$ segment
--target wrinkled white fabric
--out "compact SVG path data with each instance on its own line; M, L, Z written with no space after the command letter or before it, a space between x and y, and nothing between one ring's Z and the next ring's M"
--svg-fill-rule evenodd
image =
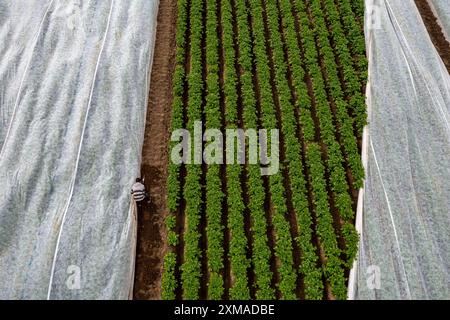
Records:
M0 299L127 299L133 284L134 261L136 236L136 222L129 188L139 174L147 104L149 79L156 29L156 19L159 0L120 1L116 0L5 0L0 2L0 283Z
M379 29L366 29L367 48L369 60L369 78L368 91L369 125L363 153L367 156L365 186L357 224L361 233L359 256L352 273L349 290L351 299L450 299L450 293L450 143L450 77L431 41L413 0L375 0L374 4L378 8L381 24Z

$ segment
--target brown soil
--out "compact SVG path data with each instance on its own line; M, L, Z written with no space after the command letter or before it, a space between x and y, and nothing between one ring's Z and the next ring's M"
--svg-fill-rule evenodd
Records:
M447 41L444 35L440 26L437 21L437 19L434 15L431 8L426 0L415 0L416 5L421 15L428 32L433 43L441 57L449 73L450 73L450 45Z
M166 188L168 155L168 144L171 113L172 91L172 76L174 65L177 6L176 1L168 0L161 0L157 20L157 30L150 89L142 159L142 167L141 171L150 194L152 203L140 210L138 220L138 235L134 292L134 299L160 299L161 291L161 280L163 260L167 248L166 237L165 218L168 213L166 198L167 192Z

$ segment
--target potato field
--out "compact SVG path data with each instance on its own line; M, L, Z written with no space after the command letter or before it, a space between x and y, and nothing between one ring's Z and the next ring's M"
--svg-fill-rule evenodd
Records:
M176 64L173 79L172 129L185 128L192 132L196 121L202 121L205 129L260 128L280 130L280 169L277 174L262 177L259 164L190 164L180 165L170 162L168 172L168 206L170 213L166 220L170 249L164 259L162 282L162 299L345 299L348 273L357 252L358 235L354 226L357 191L362 185L364 172L360 158L360 140L366 121L364 88L367 77L363 23L363 0L219 0L179 0L176 39Z

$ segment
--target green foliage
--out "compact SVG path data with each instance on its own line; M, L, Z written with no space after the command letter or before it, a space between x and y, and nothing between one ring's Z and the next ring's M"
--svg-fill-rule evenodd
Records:
M317 41L320 53L324 60L324 66L326 77L325 82L329 88L330 96L334 102L336 110L336 117L337 127L345 153L355 181L355 188L361 188L364 177L364 171L358 150L356 138L353 132L353 124L347 110L350 104L356 115L355 117L358 130L361 134L363 128L366 123L365 100L361 92L361 86L359 80L353 66L353 62L347 46L347 40L340 24L339 15L336 10L333 0L324 0L325 10L321 7L321 0L309 0L313 18L313 22L315 27L314 31ZM341 86L341 81L339 77L339 69L336 63L335 56L331 44L329 40L330 36L334 41L335 49L340 60L343 71L344 82ZM333 31L329 35L323 12L326 12L329 16L330 29ZM344 96L343 88L344 86L350 99L350 103L347 103Z
M169 230L167 234L167 241L169 246L173 246L174 247L178 245L178 234L175 232L171 230Z
M219 165L216 164L208 166L206 177L206 198L207 234L207 261L210 274L208 281L208 298L212 300L218 300L222 298L223 294L223 280L220 273L223 268L223 239L222 212L222 204L224 196L222 189L222 184ZM222 117L220 107L219 64L219 57L218 46L219 48L218 29L217 6L215 0L206 0L206 63L207 69L206 88L207 92L206 101L204 112L206 120L206 128L222 128Z
M184 110L183 97L186 77L184 64L186 52L186 34L187 28L188 10L187 6L188 0L178 0L178 14L176 40L177 49L176 54L176 64L173 77L173 92L172 115L172 121L171 126L172 130L183 128L184 124L183 117L183 108ZM171 162L170 161L168 171L168 181L167 185L168 191L168 207L171 212L175 212L178 207L181 194L180 178L179 175L180 166ZM170 144L170 152L176 144L176 142Z
M176 257L175 253L171 252L165 256L164 261L163 269L164 269L161 282L162 288L162 296L161 296L163 300L175 300L176 296L175 295L175 291L177 286L175 277Z
M280 172L269 177L272 206L272 222L276 235L275 254L280 262L278 270L280 280L277 285L283 299L296 299L295 291L297 283L297 275L293 266L292 240L288 221L285 216L288 212L286 202L282 173ZM293 107L290 101L290 90L285 78L284 57L278 26L278 18L276 14L276 2L266 2L266 9L271 38L269 42L272 48L275 70L275 81L279 95L282 117L282 132L285 137L286 156L289 164L294 161L299 167L299 144L295 136L295 118L293 114ZM254 50L259 87L263 126L267 129L273 129L278 127L276 116L275 102L270 81L270 67L266 47L263 6L261 0L250 1L250 14L252 18L252 28L254 40ZM297 169L289 166L291 173Z
M312 243L312 220L309 208L307 196L306 182L303 175L304 169L302 167L301 158L292 153L293 171L290 176L293 194L292 199L297 216L299 235L296 239L302 254L301 260L300 271L304 278L305 292L306 299L322 299L323 295L322 273L317 266L318 258L316 251ZM303 62L300 54L301 50L298 44L294 17L292 14L291 0L280 0L280 10L282 21L289 65L292 76L292 82L297 97L295 106L300 114L300 122L302 126L302 136L305 141L312 141L315 137L315 128L311 113L311 101L308 94L308 90L304 80L305 76L305 72L302 66Z
M248 207L250 212L251 218L253 239L252 256L252 263L255 275L256 299L266 300L275 299L275 293L271 285L273 275L270 269L270 263L271 253L268 245L267 228L267 223L265 215L264 200L265 197L263 183L261 178L259 165L247 165L247 186L249 201ZM244 126L247 128L258 128L258 122L255 91L253 84L253 69L252 42L249 24L248 23L248 11L245 0L235 0L236 9L237 39L239 54L238 64L241 70L240 77ZM238 299L241 295L234 290L230 290L230 295L234 298ZM235 273L241 277L242 274Z
M300 0L295 0L295 9L300 22L302 45L304 49L305 64L311 78L320 130L321 139L326 147L326 164L334 202L343 220L348 221L353 218L353 209L343 165L344 161L339 143L336 138L336 129L333 123L333 116L325 88L327 84L336 105L338 127L349 163L353 163L353 173L356 179L356 187L362 184L363 174L360 157L357 152L356 145L343 97L341 86L337 73L337 68L334 54L328 39L328 31L324 23L322 9L318 0L307 1L311 11L312 21L308 17L308 12L304 2ZM333 292L338 297L345 298L345 291L339 273L343 263L339 263L340 254L330 247L326 252L327 265L324 270ZM320 197L316 194L315 201L323 201L322 207L316 207L316 215L327 210L324 206L328 196L325 192ZM320 66L319 52L324 61L325 73L323 74ZM327 234L329 238L337 237L334 231L330 229ZM354 238L349 239L345 238L348 243L353 242ZM318 220L318 228L324 228ZM312 176L312 181L319 179ZM349 233L342 232L344 237ZM324 237L323 241L329 239ZM326 245L321 241L322 246ZM315 171L317 175L320 171Z
M365 124L365 103L363 95L361 93L361 82L352 64L352 58L348 47L349 44L342 27L339 18L339 13L333 0L323 0L324 8L320 8L320 0L312 0L312 6L316 24L319 41L321 43L322 53L329 61L334 57L328 38L331 36L335 45L335 50L340 60L343 71L345 90L350 97L350 104L358 103L352 107L356 115L357 126L360 132ZM352 133L352 127L346 111L343 89L338 85L340 82L336 63L330 62L326 66L329 82L336 85L330 85L331 89L331 94L336 103L342 141L347 154L347 158L353 173L356 188L362 187L364 176L364 172L354 137ZM347 264L350 267L356 255L358 236L354 227L350 222L353 220L353 212L345 193L336 194L336 204L341 214L342 219L346 221L342 228L342 234L346 243ZM352 46L362 53L364 42L358 44L361 39L357 36L361 34L357 31L357 35L351 36L354 42ZM331 26L331 32L328 32L322 11L328 16L328 22ZM341 2L341 7L345 9L347 1ZM348 8L344 12L350 17L350 11ZM355 24L350 27L356 28ZM336 177L336 181L340 178Z
M345 252L347 260L346 261L347 267L351 269L353 262L356 258L358 251L359 236L354 225L351 223L347 222L343 224L342 233L346 242L346 248Z
M366 122L365 98L361 87L368 77L361 18L364 10L362 0L221 0L178 0L177 47L173 80L172 130L185 127L192 132L195 121L205 118L207 128L236 128L242 125L246 128L282 129L284 160L279 173L268 178L271 204L270 219L275 235L274 253L277 260L277 289L283 299L296 299L297 276L303 278L305 298L322 300L324 289L322 279L324 275L335 298L346 299L344 270L351 266L357 254L358 235L352 223L354 214L344 165L351 169L355 189L362 186L364 173L356 143ZM224 294L224 259L229 259L231 276L229 299L250 299L248 271L254 269L256 299L274 299L273 276L270 263L273 257L269 245L265 200L265 189L258 164L247 164L245 170L239 165L226 165L226 200L223 190L221 165L208 165L206 173L205 186L201 186L202 166L194 164L187 165L184 186L180 182L180 166L170 162L168 169L168 208L170 213L166 220L170 250L164 260L162 280L162 299L174 299L178 284L175 277L176 255L173 249L180 243L176 228L181 198L185 201L185 220L183 264L180 268L183 299L198 299L202 277L201 257L206 258L208 270L207 299L222 299ZM286 200L289 191L297 223L298 237L292 240ZM203 207L206 211L206 252L200 251L200 215ZM228 207L226 221L229 234L229 253L224 257L223 204ZM245 228L245 213L250 213L252 256L248 257L248 241ZM340 230L335 230L330 205L332 199L343 223ZM301 253L299 270L295 270L293 261L293 240ZM325 258L321 267L318 253L313 243L314 232L318 237L320 249ZM244 174L248 205L245 209L242 179ZM223 64L223 81L221 89L219 63ZM342 236L346 247L339 248L337 239ZM221 109L221 90L223 90L225 113ZM185 70L186 55L190 56L189 69ZM220 41L224 60L219 59ZM190 52L186 48L190 32ZM285 184L283 173L287 175L289 184ZM202 194L207 198L202 207ZM305 80L311 79L310 89ZM170 144L170 152L177 143Z
M173 77L173 92L172 115L172 122L171 124L172 130L182 128L184 123L183 118L183 112L184 106L183 101L183 97L185 82L185 70L184 66L186 51L186 38L188 11L187 4L189 0L178 0L178 14L176 40L177 51L176 52L176 64ZM167 184L168 200L168 208L171 213L166 220L166 224L168 231L168 244L174 246L178 244L178 236L173 230L176 226L176 221L175 214L179 206L179 202L181 194L180 177L180 166L170 162L168 168L168 180ZM162 280L162 299L175 299L175 292L177 285L175 278L175 272L176 256L173 252L169 252L166 256L164 262ZM170 152L175 143L170 144Z
M311 174L311 183L313 191L313 200L315 208L317 223L317 234L326 258L324 269L325 276L330 284L332 292L337 299L346 299L346 291L344 271L340 257L341 251L338 246L335 232L333 226L333 218L330 211L328 200L328 196L326 188L325 173L325 168L322 162L320 146L312 142L307 149L307 161Z
M358 71L361 83L365 84L367 80L367 61L365 53L365 40L362 26L364 19L364 0L342 0L338 2L337 9L339 9L339 13L345 30L346 39L348 39L350 49L355 61L355 66ZM358 10L363 10L357 16L352 10L351 2L354 2L359 8L354 7Z
M208 286L208 299L213 300L218 300L222 299L223 292L224 290L223 288L224 284L223 279L221 275L214 272L211 272L209 277Z
M199 241L201 236L199 231L200 217L200 213L202 201L202 191L200 182L200 178L202 173L201 165L195 164L188 164L186 167L186 173L185 182L183 190L183 197L186 202L185 214L186 218L186 227L184 235L184 261L181 267L182 272L181 276L183 292L183 298L189 300L195 300L199 298L200 280L202 275L201 270L201 259L202 253L199 245ZM191 44L190 57L190 71L188 75L188 99L187 114L188 118L187 129L191 132L193 132L195 122L201 119L202 113L201 109L203 96L202 92L204 87L202 75L203 70L202 53L202 45L203 25L202 21L204 4L203 0L192 0L190 6L190 28L191 36L190 40ZM191 152L201 153L201 146L196 146Z
M171 215L167 216L165 223L166 221L166 226L170 231L170 229L174 229L176 226L176 219L175 215Z

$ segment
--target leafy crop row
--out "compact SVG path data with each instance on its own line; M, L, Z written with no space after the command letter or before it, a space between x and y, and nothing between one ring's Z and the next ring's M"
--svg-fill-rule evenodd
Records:
M313 192L313 199L316 211L317 227L317 234L320 240L320 244L326 257L326 262L324 266L324 273L330 284L333 293L337 299L346 299L346 290L344 272L340 255L341 254L333 228L333 218L330 211L328 200L328 196L325 183L325 168L322 162L320 146L314 143L307 146L307 161L312 177L311 181Z
M317 38L319 51L324 60L323 67L326 74L325 79L329 89L331 97L336 107L337 130L341 136L341 140L348 162L353 174L355 188L361 188L364 177L364 173L357 146L357 142L353 130L352 121L347 111L347 103L345 99L338 73L338 67L335 61L335 56L331 45L328 39L329 35L327 27L323 15L320 0L310 1L315 33ZM357 119L365 116L365 112L364 97L361 95L359 82L355 75L350 56L347 49L346 43L342 44L343 33L333 32L333 37L337 44L338 55L341 59L344 69L344 79L350 91L352 91L352 101L362 101L362 107L358 102ZM338 31L339 26L338 22L333 22L332 28ZM364 123L359 123L360 127Z
M209 164L206 175L206 205L207 227L207 260L209 271L208 294L208 299L217 300L221 299L224 291L223 284L223 278L220 273L223 268L223 244L222 207L222 203L224 196L222 189L222 183L220 175L220 164ZM206 104L205 108L206 128L210 128L214 129L221 128L222 116L220 106L219 65L219 40L217 34L218 29L217 6L215 0L207 0L206 17L206 56L207 76L206 80L207 88Z
M246 255L248 246L245 230L243 193L241 185L241 178L242 170L239 164L227 165L227 186L228 222L228 226L230 234L229 249L229 257L230 261L232 282L230 286L229 293L230 299L246 300L250 299L250 294L247 273L250 266L250 262ZM221 21L224 59L224 86L226 126L231 129L238 127L238 105L237 78L235 65L236 63L236 57L234 45L233 14L232 8L230 0L221 0L221 11L222 17ZM235 149L235 157L237 154L237 149Z
M339 18L339 14L333 0L325 0L324 3L328 22L330 25L330 32L327 31L323 14L315 18L319 20L320 26L324 26L323 31L323 35L331 36L334 42L337 54L340 60L340 65L343 70L343 75L345 87L343 86L349 99L349 105L355 113L355 120L358 136L362 136L363 127L367 124L367 117L365 105L365 97L361 90L361 81L355 68L353 63L353 59L349 49L349 43L341 25ZM345 146L351 146L348 156L351 157L349 161L356 180L358 181L357 188L362 187L361 183L364 177L364 173L356 145L356 140L354 144L349 140L353 133L349 131L349 137L346 136L347 130L344 134L346 140ZM342 100L343 96L343 91L337 86L333 87L333 91L334 99ZM337 70L336 64L328 66L331 70L329 71L334 80L339 81L338 75L333 75L333 70ZM320 8L320 3L314 1L313 8ZM366 61L366 58L360 57L361 61ZM344 125L349 120L343 119ZM359 44L355 43L355 48Z
M364 177L364 172L349 117L346 111L344 96L341 87L333 52L328 39L329 35L326 26L319 0L311 0L311 8L320 51L325 60L325 70L327 74L331 95L336 106L337 118L342 139L341 143L343 144L347 154L347 161L350 163L355 181L355 187L360 188ZM347 250L346 251L348 263L352 263L356 250L354 239L354 234L356 231L349 233L350 223L353 220L354 214L351 204L351 199L347 191L343 187L337 195L340 201L336 201L336 205L343 220L348 223L345 226L347 232L343 234L350 237L346 241ZM338 23L332 19L334 28L333 37L337 44L337 48L338 54L341 59L342 65L351 64L346 41L342 43L343 33ZM365 115L364 97L360 94L358 81L355 77L353 66L344 72L344 78L348 79L348 86L352 85L357 94L361 95L358 99L363 101L361 108ZM327 12L331 12L335 7L326 0ZM335 180L333 180L335 190L337 190L337 185Z
M348 193L348 187L343 166L344 160L341 153L340 146L336 140L335 131L331 109L325 89L325 81L323 77L319 63L319 58L314 37L314 29L310 24L307 8L302 0L295 0L295 10L298 17L302 35L301 40L304 53L304 61L312 83L315 105L315 109L319 122L321 140L326 145L326 162L330 177L331 187L336 206L340 209L340 214L346 218L346 215L352 216L353 214L351 203ZM328 195L325 191L319 194L317 189L314 196L315 211L317 219L317 225L316 227L320 243L326 255L326 263L324 267L325 271L329 269L328 265L332 262L333 274L326 272L327 278L331 285L331 289L334 295L339 298L345 298L345 293L342 288L345 287L345 280L343 276L343 261L339 267L341 276L337 277L337 261L335 258L329 259L328 255L335 257L341 256L335 252L338 248L332 247L330 242L325 240L331 238L336 239L337 235L332 225L325 224L326 220L317 218L320 215L324 215L325 202L328 208ZM319 170L313 170L315 167L311 161L320 161L322 164L322 158L315 156L312 158L310 152L307 160L311 173L311 183L326 187L324 177ZM316 151L312 154L316 155Z
M186 42L188 15L188 0L178 0L178 12L176 42L176 64L173 79L172 121L171 126L173 130L183 127L183 108L184 110L183 96L186 76L185 71ZM170 214L167 219L166 226L168 230L168 239L173 239L168 244L175 247L178 243L178 236L175 231L176 212L179 207L180 194L181 190L180 181L180 166L170 162L168 168L168 181L167 185L168 195L168 206ZM164 262L162 280L162 299L169 300L175 299L175 292L177 285L175 277L176 255L174 252L170 252L164 257ZM170 150L175 145L175 141L170 147Z
M359 25L360 29L360 34L363 35L364 30L363 26L364 22L364 20L365 0L342 0L337 3L343 2L342 3L347 7L346 10L349 13L353 13L353 17L355 22ZM354 29L357 30L357 28Z
M338 2L337 8L339 9L339 14L342 18L342 23L344 27L346 38L349 42L351 52L356 61L356 65L359 73L361 83L365 83L367 79L367 61L365 52L366 50L366 45L362 26L364 19L364 0L342 0ZM353 10L350 2L355 3L355 7L354 10L358 11L357 15ZM358 21L357 17L361 17Z
M283 178L280 172L269 177L272 206L272 221L276 235L275 254L280 263L278 268L279 278L278 288L281 294L283 299L296 299L295 291L297 282L297 275L293 266L293 248L289 225L285 217L288 213L285 198L286 191L283 184ZM259 0L249 1L251 9L252 27L254 38L254 49L256 65L260 91L260 98L263 126L267 129L274 129L278 127L277 123L276 112L270 79L271 75L266 46L264 18L262 2ZM289 98L282 94L290 89L281 86L280 81L282 81L282 71L276 73L276 82L279 90L284 90L280 96L280 106L289 103ZM295 135L295 127L291 127L283 122L283 133L289 132ZM282 62L281 57L277 56L274 62L275 67ZM275 40L272 38L270 42L272 44ZM288 111L284 111L286 116ZM287 148L289 143L285 143ZM279 30L273 30L274 33Z
M247 167L247 187L249 200L248 207L250 212L252 225L251 230L253 235L252 250L252 263L255 275L256 299L266 300L275 298L275 293L271 285L273 275L270 268L271 251L268 245L267 224L264 205L265 193L263 183L261 178L259 165L250 163ZM252 41L249 23L249 18L245 0L235 0L236 9L237 35L237 40L239 51L239 56L238 63L241 71L239 78L241 85L241 91L244 126L247 128L258 128L258 122L255 90L253 84L253 68Z
M201 236L199 232L200 216L202 200L202 193L200 179L202 172L201 165L195 164L187 164L185 182L183 190L183 197L186 202L185 214L186 218L185 224L184 243L184 261L181 267L182 274L181 274L183 293L183 297L188 300L194 300L199 298L199 294L201 275L201 258L202 254L199 242ZM193 133L195 121L202 119L203 80L202 75L203 66L202 57L202 41L203 27L202 20L204 0L192 0L190 10L190 28L191 34L190 71L188 75L188 99L187 114L188 118L187 129ZM201 145L196 145L192 150L197 154L202 154Z
M280 9L287 51L287 56L292 77L292 83L296 97L296 107L300 115L300 122L302 126L301 135L305 142L312 142L315 138L315 127L311 113L311 99L309 98L308 89L304 80L305 76L305 71L302 66L303 62L297 36L297 32L295 24L295 18L292 13L292 6L290 0L280 0ZM293 196L293 202L296 209L299 235L297 240L302 253L300 271L304 277L305 295L306 299L321 299L323 295L323 291L322 274L317 265L319 259L312 241L313 232L312 225L312 216L308 206L308 196L305 179L299 174L297 187ZM305 172L307 168L302 168Z

